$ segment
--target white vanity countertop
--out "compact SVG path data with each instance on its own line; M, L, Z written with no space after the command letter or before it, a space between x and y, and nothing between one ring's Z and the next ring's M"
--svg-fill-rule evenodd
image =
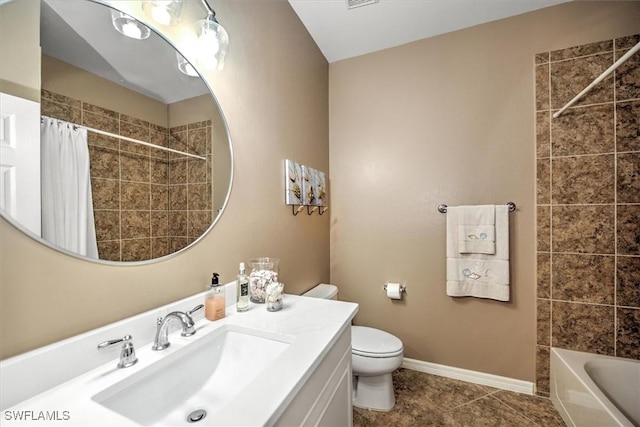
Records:
M209 415L202 425L239 425L250 426L271 425L276 421L344 330L349 326L358 309L358 304L290 295L284 295L284 309L277 312L268 312L263 304L251 304L250 310L244 313L236 313L234 307L227 307L227 317L214 322L203 319L196 321L196 335L189 337L181 337L178 331L169 335L171 346L164 351L151 351L151 342L136 349L139 362L132 367L121 369L116 368L117 358L38 395L3 410L1 425L120 426L137 424L92 400L92 396L192 343L200 337L205 336L225 326L236 326L280 336L291 345L273 363L270 368L256 374L256 380L249 386L221 412ZM38 381L36 376L22 379L28 381ZM29 419L21 421L15 419L21 416ZM44 421L40 416L52 418ZM55 370L56 366L51 364L50 369ZM251 365L243 368L251 371Z

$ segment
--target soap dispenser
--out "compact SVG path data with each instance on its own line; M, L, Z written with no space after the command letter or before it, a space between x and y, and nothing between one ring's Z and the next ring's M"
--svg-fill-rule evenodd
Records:
M210 321L218 320L225 317L225 288L219 284L219 273L213 273L211 284L206 293L205 298L205 317Z
M239 265L239 273L237 277L236 312L246 312L249 308L249 278L246 274L246 270L245 263L241 262Z

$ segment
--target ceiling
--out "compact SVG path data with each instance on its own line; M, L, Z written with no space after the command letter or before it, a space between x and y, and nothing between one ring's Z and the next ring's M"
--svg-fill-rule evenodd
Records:
M573 0L382 0L369 4L372 0L362 1L365 5L349 9L347 0L288 0L326 58L330 63L449 32L555 5Z
M348 1L367 3L376 0L288 0L328 61L332 62L396 46L417 40L573 0L382 0L355 8L348 9ZM187 77L177 71L175 53L160 36L141 41L129 39L116 32L112 26L109 8L90 1L44 0L42 9L41 36L43 52L166 103L174 102L209 92L201 79Z
M90 1L44 0L41 5L41 45L43 53L68 63L167 104L209 93L209 89L200 78L189 77L178 71L176 52L172 46L152 31L151 36L145 40L136 40L123 36L114 29L111 20L111 9L103 5Z

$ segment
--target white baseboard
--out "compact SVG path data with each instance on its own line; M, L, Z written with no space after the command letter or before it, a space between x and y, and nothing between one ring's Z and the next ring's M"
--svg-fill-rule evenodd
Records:
M525 394L533 395L535 391L535 383L481 372L452 367L408 358L405 357L401 366L404 368L426 373L478 384Z

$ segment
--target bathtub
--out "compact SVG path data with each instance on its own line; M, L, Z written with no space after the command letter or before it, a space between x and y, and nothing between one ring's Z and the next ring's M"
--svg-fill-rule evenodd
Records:
M587 426L602 427L611 426L640 427L640 361L561 349L552 348L551 355L550 398L567 425L579 427Z

